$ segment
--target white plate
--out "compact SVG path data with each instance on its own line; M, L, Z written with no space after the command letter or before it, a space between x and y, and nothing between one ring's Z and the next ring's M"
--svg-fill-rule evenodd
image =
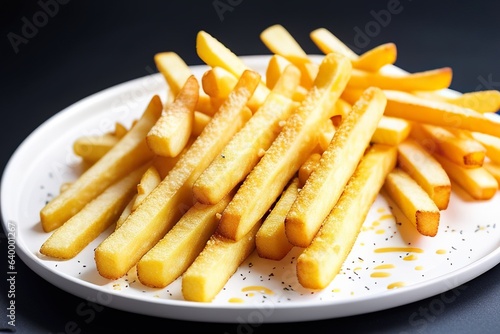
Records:
M109 232L105 233L72 260L62 261L46 258L39 253L39 248L49 235L42 231L39 220L39 211L52 196L58 193L61 183L77 178L79 171L79 161L72 152L72 141L82 135L100 133L111 130L116 120L127 125L140 114L153 94L166 95L166 87L160 74L154 74L112 87L80 101L62 111L37 128L18 148L6 167L2 180L1 197L2 218L5 230L15 229L17 255L36 273L54 285L72 294L117 309L154 316L193 321L242 323L289 322L332 318L353 315L385 309L416 301L451 290L485 272L500 262L500 229L496 228L500 204L499 193L490 201L470 201L458 189L454 189L449 208L442 212L442 219L437 236L433 238L420 236L408 223L397 224L384 197L379 196L371 209L355 245L341 271L330 285L322 291L312 291L302 288L296 280L294 262L300 250L295 249L284 259L278 262L261 259L254 254L244 262L212 303L187 302L182 299L179 279L164 289L154 289L143 286L136 278L134 270L122 279L111 281L100 277L95 269L93 250ZM249 67L264 73L269 56L247 56L242 58ZM207 67L193 65L192 70L199 77ZM454 295L451 291L441 297L443 302L449 301ZM377 252L384 249L393 251Z

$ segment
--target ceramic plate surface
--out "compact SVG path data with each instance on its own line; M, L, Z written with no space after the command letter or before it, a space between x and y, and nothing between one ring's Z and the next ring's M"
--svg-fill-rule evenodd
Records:
M179 280L162 289L148 288L139 282L133 269L124 278L112 281L100 277L95 268L93 250L112 230L106 231L73 259L65 261L50 259L40 254L39 248L49 235L42 230L39 218L39 210L57 194L62 183L74 180L81 172L79 159L73 154L72 143L77 137L112 131L116 120L128 126L139 116L154 93L165 99L167 89L161 74L152 74L102 91L78 102L55 115L40 126L20 145L7 165L2 179L1 204L4 229L15 233L15 245L18 256L36 273L54 285L72 294L113 308L160 317L196 321L242 323L287 322L332 318L353 315L386 309L416 301L448 291L443 297L453 297L453 289L485 272L500 262L500 230L497 226L500 204L500 194L488 201L472 201L459 189L454 187L449 209L442 211L441 222L437 236L433 238L420 236L411 224L397 217L397 212L391 211L389 202L380 194L371 208L356 242L341 271L330 285L322 291L314 291L302 288L295 278L295 262L301 250L295 248L280 262L262 259L254 253L242 264L212 303L190 302L183 300ZM250 67L264 74L269 56L242 56L243 61ZM200 78L206 66L193 66L192 71Z

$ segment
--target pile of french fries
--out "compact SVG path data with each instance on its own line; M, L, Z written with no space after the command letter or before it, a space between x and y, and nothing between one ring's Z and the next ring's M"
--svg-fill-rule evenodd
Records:
M95 250L95 265L100 275L111 280L118 279L134 267L141 284L161 289L181 277L183 297L188 301L211 302L244 260L254 251L263 259L280 261L294 246L302 249L295 266L298 280L304 288L323 289L334 279L351 250L370 208L378 194L382 193L396 204L420 234L430 237L437 235L441 211L448 208L453 182L474 200L490 200L498 191L500 179L500 123L485 115L500 109L500 92L492 90L467 93L456 97L441 93L451 84L452 69L442 68L413 73L386 70L396 62L396 46L392 43L380 45L360 55L353 52L332 33L323 28L312 31L310 37L324 55L319 63L306 53L282 25L274 25L262 31L260 38L272 53L265 72L261 74L249 67L230 49L205 31L198 31L195 50L208 67L202 78L197 78L186 63L173 51L155 54L154 60L168 87L164 101L156 94L129 129L118 123L114 132L99 136L78 138L74 143L74 152L90 167L40 211L41 226L50 235L40 248L41 253L52 258L71 259L114 223L114 229Z

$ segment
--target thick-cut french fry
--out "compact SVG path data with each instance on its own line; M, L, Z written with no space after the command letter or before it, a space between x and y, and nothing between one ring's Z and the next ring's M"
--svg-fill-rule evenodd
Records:
M500 186L500 164L498 164L488 160L484 163L483 167L496 179Z
M137 194L135 194L122 211L120 215L117 219L115 225L115 229L119 228L130 214L131 214L133 210L132 209L135 203L136 203L135 199L137 198Z
M500 137L481 133L477 132L471 132L471 136L481 144L486 150L486 154L489 159L495 163L500 164Z
M149 193L160 183L162 179L158 171L155 166L150 166L144 173L141 178L137 186L137 196L135 199L134 205L132 206L132 210L135 210Z
M387 98L387 106L385 112L386 116L398 117L417 122L445 127L450 127L490 134L494 136L500 136L500 122L496 122L471 109L461 107L448 103L421 98L406 92L390 90L385 90L384 92Z
M384 184L383 189L387 194L401 210L408 219L416 228L419 233L425 236L434 237L437 233L440 220L440 211L434 202L424 190L411 176L398 167L389 173Z
M415 139L408 138L398 145L398 166L414 179L428 194L440 210L446 209L450 200L451 190L451 182L446 172L435 158L421 145Z
M310 33L310 37L319 49L325 54L333 52L337 52L343 55L352 61L356 60L360 57L354 52L345 44L331 32L324 28L319 28L314 30Z
M195 110L194 115L194 121L191 135L192 137L196 137L200 134L211 119L211 116L208 115L204 113Z
M287 66L293 64L285 58L278 54L274 54L270 59L267 66L266 71L266 84L269 89L273 89L275 85L278 81L282 74L285 70ZM298 86L295 91L292 97L295 101L301 102L307 94L307 89L301 86Z
M210 67L221 67L232 73L235 77L239 78L245 70L250 70L239 57L223 44L204 30L198 32L196 40L196 50L199 57ZM262 79L247 106L254 112L261 106L269 93L269 90Z
M368 88L353 106L352 110L340 125L327 149L322 155L318 166L310 175L286 217L285 225L287 237L292 244L301 247L307 247L319 229L323 221L336 203L369 144L371 138L379 121L383 114L386 102L385 97L381 89L374 87Z
M93 164L108 152L119 140L119 138L109 133L101 135L87 136L81 137L75 140L73 144L73 150L75 154L83 159L83 161Z
M452 77L452 69L447 67L415 73L393 74L380 71L376 72L368 72L357 69L353 69L352 75L347 87L350 89L364 89L371 86L375 86L385 90L411 91L420 90L435 90L448 88L451 83Z
M123 138L117 143L100 159L88 169L62 193L56 197L41 209L40 213L41 223L44 231L48 232L53 230L60 226L85 206L90 201L104 191L108 186L129 173L136 168L153 158L153 154L147 146L145 138L147 133L159 118L163 108L161 100L156 94L151 100L142 116Z
M390 145L397 145L403 141L409 136L411 128L411 122L404 119L398 118L393 117L383 116L380 120L370 142L374 143Z
M418 96L435 100L446 102L474 110L481 113L493 113L499 111L500 107L500 91L496 90L484 90L482 91L477 91L469 92L456 96L450 96L442 94L437 94L433 92L413 92Z
M350 253L364 221L372 204L379 192L387 175L396 166L396 147L374 144L366 153L350 179L341 197L327 217L318 233L311 243L299 256L297 262L297 275L300 284L306 288L319 289L325 288L334 278L340 270L346 258Z
M332 53L325 56L320 66L320 70L313 86L304 100L289 118L281 131L264 155L248 175L229 204L223 212L218 230L223 236L237 241L248 232L266 212L275 201L286 185L318 143L318 126L325 120L345 87L350 75L351 65L349 60L340 54Z
M193 192L196 199L205 204L216 204L233 188L244 179L261 158L263 152L267 150L282 128L282 122L285 122L295 109L298 104L290 98L299 83L300 77L300 72L295 66L291 65L286 70L263 104L245 125L231 140L221 153L212 161L210 165L200 176L193 186Z
M142 166L111 185L98 196L88 203L85 207L52 233L50 237L41 245L40 252L43 254L51 257L63 259L68 259L72 258L82 251L86 246L116 221L120 213L134 195L136 185L146 168Z
M294 177L284 190L269 214L266 217L256 235L256 250L259 256L263 258L279 261L294 247L287 239L285 231L285 218L288 211L298 195L299 189L299 181L298 177Z
M443 167L451 180L457 184L473 198L477 200L487 200L492 198L499 188L498 183L494 177L483 167L469 168L465 168L454 163L440 154L433 154L433 155Z
M315 152L314 152L310 154L310 155L307 159L300 167L298 171L299 184L300 188L302 188L312 172L319 165L319 161L321 158L321 153Z
M318 145L319 145L322 152L326 150L330 143L336 131L336 129L331 118L325 120L321 126L320 132L319 135L319 141Z
M187 79L193 74L190 68L178 54L174 52L161 52L154 55L155 65L164 78L170 88L167 95L168 101L164 104L166 105L175 99L175 98L185 84ZM200 86L199 98L197 102L196 110L212 115L213 114L212 107L210 103L210 98L202 91Z
M219 221L219 215L232 197L229 193L225 198L213 205L204 205L200 203L196 203L186 212L166 235L152 248L143 256L137 264L137 274L140 282L147 286L161 288L166 286L172 282L185 272L202 250L209 239L213 234Z
M203 89L208 96L215 98L226 98L232 90L237 83L238 78L224 68L217 66L211 68L204 73L201 80Z
M182 293L185 300L201 302L209 302L213 300L242 263L255 249L255 236L261 224L258 221L248 233L237 241L225 238L215 232L209 240L202 251L182 276Z
M162 181L144 200L139 207L128 216L124 223L110 235L96 248L95 259L98 272L104 277L114 279L121 277L136 264L143 255L159 241L189 207L193 205L192 186L194 182L213 159L250 117L251 113L246 104L260 81L260 75L254 71L248 70L243 73L237 85L206 127L189 148L180 158L173 168Z
M395 43L386 43L375 47L362 54L355 60L353 60L353 68L355 68L369 72L376 72L386 65L393 64L395 63L397 56L397 49Z
M472 138L458 137L448 130L441 127L425 124L413 123L410 136L416 140L428 150L441 154L460 166L468 168L474 168L482 165L486 154L486 150L479 142Z
M293 37L282 25L277 24L269 27L263 30L260 35L261 40L273 54L280 55L298 67L302 74L301 77L301 86L309 89L312 85L317 72L317 65L313 63L307 54Z
M183 150L191 135L194 119L194 111L198 101L200 88L197 80L195 76L191 75L186 81L184 85L171 103L167 104L165 110L158 121L154 125L148 133L146 138L149 148L157 155L169 157L175 157Z

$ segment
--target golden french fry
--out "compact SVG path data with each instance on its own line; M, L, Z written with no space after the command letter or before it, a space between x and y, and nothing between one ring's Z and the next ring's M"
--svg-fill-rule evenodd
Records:
M374 143L390 145L397 145L403 141L409 136L411 129L411 122L404 119L398 118L393 117L383 116L380 120L370 142Z
M299 178L295 176L286 187L278 200L263 222L256 235L256 250L259 256L263 258L279 261L294 247L288 240L285 233L285 218L288 211L298 195L299 189Z
M384 112L386 100L382 90L372 87L367 89L358 101L353 106L352 110L338 128L327 150L323 153L318 166L310 175L286 217L285 224L287 237L292 244L301 247L307 247L319 229L322 223L337 201L368 146L377 125Z
M237 83L238 78L228 71L221 67L217 66L211 68L204 73L201 80L203 89L208 96L215 98L226 98L232 90Z
M150 166L144 173L136 187L137 191L137 196L135 199L134 205L132 206L132 210L135 210L144 199L161 181L162 179L158 171L155 166Z
M486 150L479 142L472 138L458 137L449 130L444 128L427 124L420 124L414 123L410 132L410 136L416 140L428 150L444 155L453 162L461 166L468 168L473 168L482 166L486 154Z
M456 164L440 154L434 153L433 155L442 166L452 181L459 185L464 190L474 199L479 200L487 200L492 198L498 190L498 183L494 177L489 173L487 169L483 167L469 168L465 168L457 164Z
M321 158L321 153L316 152L312 152L309 156L305 162L301 165L298 171L299 184L300 188L302 188L312 172L319 165L319 161Z
M210 121L212 117L202 112L196 111L194 113L194 122L193 124L191 136L193 137L197 137L203 130Z
M316 236L311 243L299 256L297 262L297 276L300 284L306 288L317 289L325 288L334 278L340 270L346 258L350 253L364 221L371 206L383 184L386 176L396 166L396 147L374 144L366 153L347 184L341 197L327 217Z
M449 127L489 134L495 136L500 136L500 122L496 122L471 109L461 107L448 103L421 98L406 92L390 90L385 90L384 92L387 98L387 106L385 112L386 116L398 117L417 122L445 127Z
M329 145L334 136L336 129L331 118L329 118L322 123L321 126L319 134L319 143L318 143L321 152L325 151Z
M499 184L500 186L500 164L490 161L486 161L483 166L497 181Z
M193 183L213 159L250 117L251 113L246 104L260 81L260 75L254 71L248 70L243 73L236 87L200 135L194 141L186 152L182 154L180 158L173 168L162 181L142 202L140 206L128 216L124 223L103 241L95 250L95 260L98 272L101 276L112 279L122 277L138 262L140 258L160 240L183 214L185 210L193 205L192 190Z
M486 150L486 154L489 159L495 163L500 164L500 137L477 132L471 132L471 136L481 144Z
M261 158L263 152L267 150L282 128L282 124L292 113L296 107L296 102L284 95L291 96L300 81L300 72L295 66L291 65L287 69L262 105L240 131L236 134L222 151L220 155L216 156L209 166L200 176L193 186L193 192L196 199L204 204L216 204L233 188L244 179Z
M117 219L115 223L115 229L119 228L130 214L133 210L132 209L135 203L136 203L135 199L137 198L137 194L135 194L122 211L120 215Z
M221 67L232 73L237 78L239 78L245 70L250 70L239 57L223 44L204 30L198 32L196 40L196 50L199 57L210 67ZM254 112L261 106L269 93L269 90L262 80L253 95L248 107Z
M283 190L286 185L318 143L318 126L326 119L348 81L351 68L350 60L339 54L331 53L324 58L320 66L320 70L313 86L304 100L289 118L279 134L261 159L248 175L229 204L223 212L218 230L224 236L233 240L238 240L246 234L262 217Z
M387 194L401 210L408 219L416 228L419 233L425 236L434 237L437 233L440 220L440 211L435 203L418 183L408 174L398 167L389 173L384 184L383 188Z
M312 62L307 54L293 37L281 24L275 24L263 30L260 35L261 40L273 54L280 55L298 67L302 74L301 77L301 86L309 89L312 85L317 72L317 65L312 63Z
M469 92L456 96L450 96L442 94L437 94L433 92L414 92L417 96L450 103L456 105L474 110L480 113L494 113L500 110L500 91L496 90L484 90Z
M258 221L253 227L245 236L236 241L231 240L223 237L217 233L213 234L202 251L182 276L182 293L185 300L201 302L209 302L213 300L242 263L255 249L255 235L261 225Z
M146 167L140 167L108 187L98 196L88 203L85 207L52 233L48 239L41 245L40 252L43 254L51 257L63 259L69 259L74 257L79 253L91 242L116 221L119 214L127 204L134 194L136 185L144 171Z
M325 54L333 52L337 52L343 55L352 61L356 60L360 57L354 52L345 44L331 32L324 28L319 28L314 30L310 33L310 37L319 49Z
M186 212L166 235L141 258L137 264L137 274L140 282L146 286L162 288L168 285L184 273L203 249L205 245L214 232L219 221L218 216L228 203L232 196L229 194L219 202L213 205L204 205L200 203L196 203Z
M195 76L191 75L186 81L184 85L171 103L167 104L166 108L157 122L153 126L146 136L147 143L150 149L157 155L169 157L175 157L180 153L187 143L191 135L194 119L194 111L198 100L200 87Z
M421 145L415 139L408 138L398 145L398 166L414 179L428 194L440 210L447 209L451 194L451 182L446 172L435 158Z
M452 77L452 70L448 67L447 67L413 73L396 74L388 73L380 71L376 72L369 72L357 69L353 69L352 75L347 87L350 89L364 89L371 86L375 86L385 90L411 91L420 90L436 90L448 88L451 83Z
M81 137L75 140L73 144L73 150L75 154L83 159L83 161L93 164L97 161L109 151L119 140L119 138L111 134L107 133L102 135L87 136Z
M395 43L386 43L375 47L360 55L357 59L353 60L353 68L355 68L369 72L376 72L386 65L393 64L395 63L397 56L397 49Z
M156 94L151 100L142 116L123 138L117 143L100 159L88 169L62 193L53 199L41 209L40 214L41 223L45 232L51 231L60 226L85 206L90 201L101 193L111 184L144 163L153 158L153 154L149 149L146 143L145 138L147 133L159 118L162 111L162 102Z

